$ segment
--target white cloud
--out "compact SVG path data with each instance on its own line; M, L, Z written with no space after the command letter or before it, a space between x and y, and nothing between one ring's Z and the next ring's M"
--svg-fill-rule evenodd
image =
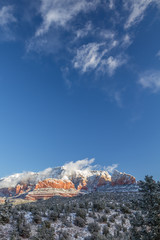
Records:
M114 9L115 5L115 0L109 0L109 7L110 9Z
M38 182L39 181L43 180L47 178L52 177L53 171L53 169L52 168L48 168L43 171L37 173L33 172L29 172L17 173L4 178L1 178L0 181L0 188L2 188L15 187L17 184L26 183L34 184Z
M66 164L62 167L64 171L62 172L62 176L63 178L67 176L68 177L77 173L83 172L83 177L86 173L86 176L91 175L91 170L92 170L94 166L92 166L92 163L96 160L93 158L89 160L88 158L84 158L86 159L75 161L77 162L70 162Z
M159 50L156 55L158 57L160 57L160 50Z
M119 107L122 107L123 106L122 102L122 98L121 93L122 92L116 91L114 93L114 97L113 95L114 99Z
M100 37L104 38L104 40L109 40L110 39L111 40L115 38L115 34L114 31L107 29L102 29L99 33Z
M90 159L86 158L85 159L76 161L76 162L70 161L72 162L67 163L63 166L62 167L48 168L42 171L38 172L29 172L17 173L0 179L0 188L3 188L16 187L17 184L23 184L25 183L33 185L40 181L42 181L45 179L50 178L61 179L65 180L72 179L73 176L77 176L77 177L81 175L85 177L93 176L94 174L93 170L97 169L97 165L93 165L93 164L95 160L94 158ZM117 163L112 165L113 166L104 167L103 170L112 173L114 169L118 167Z
M120 55L114 57L109 55L112 49L116 48L119 44L119 43L120 42L115 39L115 33L112 31L105 30L107 31L100 32L100 35L102 38L100 43L94 42L82 45L79 49L76 50L76 55L73 60L73 64L74 68L79 69L80 69L82 73L93 70L97 70L97 72L101 72L106 73L107 71L109 75L113 75L117 68L126 63L126 57L123 57Z
M114 173L113 172L118 166L118 164L112 164L111 166L105 167L104 166L104 170L110 173Z
M16 22L16 19L13 14L14 13L14 9L13 6L9 5L7 6L3 6L0 10L0 27L5 27L9 25L11 23Z
M117 68L118 68L127 62L127 58L123 56L119 55L114 57L112 56L110 56L105 60L103 64L104 64L105 67L105 64L108 69L108 71L109 75L113 75Z
M143 88L147 88L153 90L151 91L155 93L159 91L160 91L160 71L148 71L144 73L140 76L138 83L139 81L139 83Z
M122 47L126 48L130 46L132 42L132 41L131 37L128 33L124 35L122 39Z
M80 69L83 73L87 71L93 69L91 70L96 69L102 58L107 51L106 49L104 50L100 50L104 45L104 43L97 43L93 42L95 43L91 43L84 45L78 49L75 57L73 61L74 67L75 68Z
M129 17L128 18L125 24L125 27L126 29L129 28L137 23L138 23L144 18L145 12L148 6L152 3L158 3L158 0L128 0L130 1L125 1L125 4L124 5L126 9L130 11Z
M1 7L0 12L0 41L10 41L15 40L15 35L13 31L13 23L14 25L17 21L14 15L14 7L12 5L9 5Z
M76 36L76 40L80 38L82 38L86 36L92 31L93 31L93 27L91 22L87 22L84 28L80 29L79 29L75 32Z
M85 12L90 10L96 6L99 1L97 0L88 1L86 0L60 0L41 0L41 6L40 11L42 18L43 22L39 29L37 30L36 35L37 36L41 35L47 32L53 24L54 25L64 27L69 21L82 11Z

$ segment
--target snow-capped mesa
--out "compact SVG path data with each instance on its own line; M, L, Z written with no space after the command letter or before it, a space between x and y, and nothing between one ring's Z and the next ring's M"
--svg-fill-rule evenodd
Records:
M103 190L107 191L108 188L110 192L118 186L136 185L136 179L132 176L128 174L119 172L114 168L118 166L115 165L104 168L107 170L95 170L97 166L93 166L94 159L84 159L74 162L70 162L61 167L48 168L43 171L37 172L27 172L14 174L10 176L6 177L0 179L0 197L19 197L29 199L29 200L46 199L56 195L71 197L83 192L84 193Z

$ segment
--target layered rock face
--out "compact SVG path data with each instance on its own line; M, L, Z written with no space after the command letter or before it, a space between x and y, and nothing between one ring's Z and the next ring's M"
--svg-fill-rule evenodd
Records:
M75 189L75 188L74 184L70 181L57 179L46 179L42 181L41 181L36 184L35 189L50 188L63 189L67 190L65 189Z
M114 171L111 178L111 182L112 186L119 185L123 185L136 184L136 180L135 177L132 176L128 174L119 172L120 171L115 170Z
M34 186L30 185L23 183L25 184L21 183L19 184L17 184L16 188L15 186L15 190L16 194L14 195L25 194L27 192L28 192L33 189Z
M116 169L111 176L107 171L96 171L88 169L82 170L63 167L58 167L52 169L50 168L38 173L30 172L12 175L6 178L0 179L0 197L20 197L25 198L31 200L43 199L47 199L56 195L62 196L69 197L75 196L81 192L89 192L101 190L107 191L108 187L111 191L115 186L130 185L136 184L136 179L132 176L128 174L119 172ZM80 160L77 164L81 164Z
M57 195L65 197L72 197L77 195L78 193L72 181L68 180L55 179L49 178L50 179L46 179L37 183L34 189L34 191L29 192L27 196L26 195L26 199L34 201L41 199L48 199L54 196L58 196Z
M96 188L107 184L107 183L111 182L111 176L107 173L109 172L103 171L92 171L92 175L88 176L78 175L80 176L73 177L71 178L73 183L74 183L76 188L79 190L89 190L91 191Z

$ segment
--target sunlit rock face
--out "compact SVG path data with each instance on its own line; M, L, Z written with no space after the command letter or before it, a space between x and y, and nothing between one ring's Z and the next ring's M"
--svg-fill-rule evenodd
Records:
M114 171L111 178L111 182L112 186L119 185L123 185L136 184L136 180L135 177L134 177L131 175L124 173L122 173L116 170L114 170Z
M21 184L17 184L17 186L15 188L15 195L24 194L29 191L33 189L33 186L31 185L20 183Z
M99 187L105 185L110 182L111 182L111 177L107 172L102 174L101 175L98 180L97 187Z
M91 164L93 163L94 159L89 160L87 159L86 159L68 163L61 167L52 168L48 168L43 171L39 172L27 172L14 174L4 178L0 178L0 197L16 197L25 198L31 200L43 199L47 199L56 195L62 196L69 197L75 196L80 193L85 193L97 191L114 191L118 188L127 186L136 184L136 179L132 176L128 174L119 172L116 169L111 176L107 171L101 170L93 170ZM133 189L129 187L128 189Z
M75 188L74 184L71 181L67 180L53 179L49 178L51 179L46 179L37 183L35 187L35 189L48 188L64 189L73 189Z

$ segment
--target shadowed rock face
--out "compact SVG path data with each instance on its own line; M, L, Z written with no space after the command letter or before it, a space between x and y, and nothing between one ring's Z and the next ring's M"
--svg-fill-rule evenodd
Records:
M120 171L115 170L112 175L111 180L112 187L113 186L118 185L122 185L135 184L136 182L136 181L135 177L132 176L128 174L119 172Z
M14 188L1 188L0 191L0 196L3 197L10 197L15 195L16 193L16 189Z

